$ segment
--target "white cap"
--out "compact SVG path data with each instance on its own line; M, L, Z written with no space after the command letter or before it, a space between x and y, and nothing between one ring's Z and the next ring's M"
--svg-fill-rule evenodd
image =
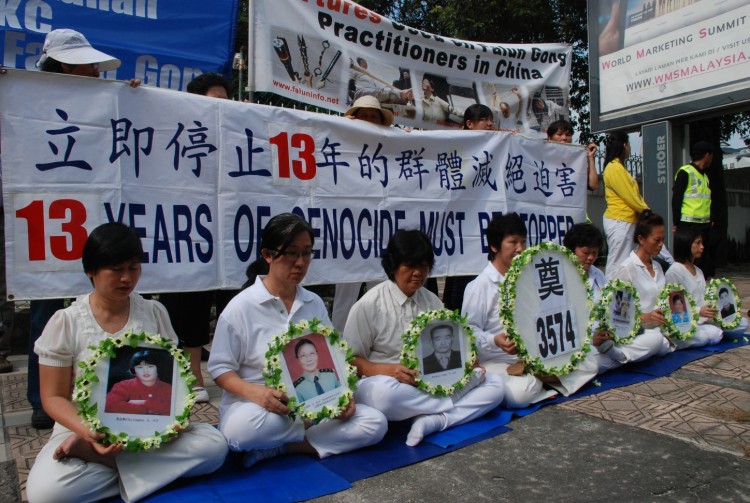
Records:
M40 68L47 58L51 58L62 63L71 65L92 64L98 64L101 72L117 69L121 64L121 60L93 48L84 36L79 32L69 29L58 29L50 32L46 35L43 47L43 53L36 66Z

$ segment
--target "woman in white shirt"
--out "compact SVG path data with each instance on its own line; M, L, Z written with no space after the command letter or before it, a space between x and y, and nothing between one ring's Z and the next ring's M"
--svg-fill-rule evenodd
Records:
M665 322L664 314L657 306L658 295L665 286L665 278L661 267L654 257L658 256L663 246L665 237L665 227L663 218L650 210L646 210L639 214L634 231L633 239L637 246L621 264L615 273L615 277L632 283L639 294L642 332L629 344L620 348L627 358L626 362L634 362L644 360L655 355L661 356L673 351L674 347L662 333L661 328Z
M705 304L706 284L703 272L693 262L703 254L704 247L703 240L700 232L690 228L678 228L674 234L673 255L675 259L675 264L669 268L665 276L666 282L682 285L693 300L699 310L700 317L694 336L686 340L674 340L677 349L682 349L710 344L715 344L721 341L723 333L719 327L710 323L716 316L717 310Z
M233 298L219 317L208 365L208 369L216 383L224 390L220 410L220 430L225 436L231 450L244 452L244 464L247 468L264 459L288 453L302 453L314 455L321 458L375 444L381 440L387 430L387 422L382 413L365 405L355 405L353 399L337 418L323 421L318 424L289 418L288 395L266 385L262 372L268 347L274 336L284 333L290 324L317 318L327 325L331 325L324 303L318 296L300 286L313 257L313 228L304 220L290 212L272 217L264 229L260 244L261 258L252 265L252 269L260 272L251 285Z

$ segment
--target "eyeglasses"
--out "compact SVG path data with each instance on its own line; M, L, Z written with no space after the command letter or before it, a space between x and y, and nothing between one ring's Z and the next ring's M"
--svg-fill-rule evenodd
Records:
M275 250L277 257L283 256L287 260L292 262L296 262L301 258L304 262L308 262L312 260L314 252L314 250L309 250L301 252L293 251L285 251Z

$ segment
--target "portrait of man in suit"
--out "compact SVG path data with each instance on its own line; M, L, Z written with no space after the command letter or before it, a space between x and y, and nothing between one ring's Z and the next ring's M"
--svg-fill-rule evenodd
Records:
M423 358L423 374L429 374L454 369L461 368L463 364L460 351L453 349L454 333L454 327L449 324L440 324L429 328L429 334L432 344L433 352Z

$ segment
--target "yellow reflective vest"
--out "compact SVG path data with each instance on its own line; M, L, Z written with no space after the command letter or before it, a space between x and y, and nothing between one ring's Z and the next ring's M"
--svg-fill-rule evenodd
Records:
M708 176L690 163L681 167L677 173L681 171L685 171L689 178L688 184L684 194L681 209L681 221L684 222L705 224L710 223L711 207L711 192L709 184Z

